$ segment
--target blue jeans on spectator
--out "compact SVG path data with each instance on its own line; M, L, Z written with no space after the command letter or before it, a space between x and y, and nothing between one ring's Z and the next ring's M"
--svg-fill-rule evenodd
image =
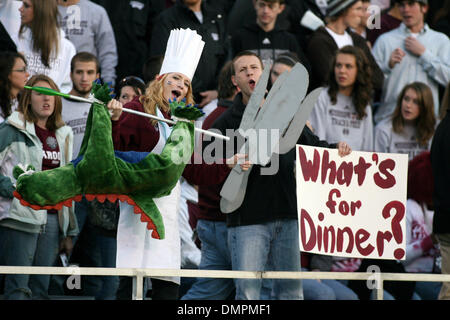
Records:
M84 253L87 257L85 267L96 267L115 268L116 264L117 245L117 241L115 237L103 235L87 221L84 226L87 238L87 242L89 245L84 247ZM82 279L82 288L84 295L95 297L96 300L116 300L116 294L119 284L119 280L118 276L84 276Z
M305 300L336 300L336 296L333 289L321 281L314 279L303 279L303 291Z
M231 260L230 253L227 242L227 227L225 222L204 220L198 220L197 225L197 230L198 236L201 242L201 259L199 267L200 270L231 270ZM224 300L228 298L234 289L233 279L209 278L198 278L186 294L180 299L185 300Z
M233 270L248 271L265 271L267 265L273 266L274 271L300 271L300 256L298 232L298 224L297 220L291 219L281 219L265 223L234 227L228 227L228 242L231 254L232 264ZM298 300L303 299L302 281L298 279L274 279L272 282L272 298L278 300ZM256 300L260 299L262 283L262 279L235 279L236 293L236 300L243 300L245 299Z
M74 202L74 209L76 217L79 230L79 234L72 239L73 246L75 247L77 241L86 221L88 214L88 209L89 203L83 195L81 202ZM67 276L59 275L51 275L50 280L49 291L51 295L65 295L65 288L66 284ZM61 266L60 261L56 261L54 266Z
M419 295L422 300L437 300L442 286L442 282L416 282L415 292Z
M17 266L32 266L37 244L39 233L30 233L21 231L6 227L0 226L0 249L2 261L0 261L0 265ZM32 298L32 294L28 284L30 276L27 274L7 274L4 278L4 300L28 300Z
M357 295L354 291L349 288L348 288L346 284L347 280L322 279L322 282L326 285L332 289L336 297L336 300L359 300L358 296Z
M33 266L53 266L58 256L60 239L60 231L57 213L53 214L47 214L47 222L44 231L38 236L37 245L34 257ZM49 299L48 292L50 281L50 275L30 275L29 286L32 292L32 299Z
M303 279L303 285L304 299L307 300L358 300L357 294L352 290L346 286L346 280L323 279L319 280L313 279ZM307 269L302 269L303 271L307 271Z

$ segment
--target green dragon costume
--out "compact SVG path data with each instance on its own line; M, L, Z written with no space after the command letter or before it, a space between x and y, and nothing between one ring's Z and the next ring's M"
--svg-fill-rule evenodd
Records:
M194 140L194 124L189 120L195 120L204 113L196 107L182 102L170 101L171 114L180 120L174 126L171 134L161 154L146 153L142 160L136 161L127 161L125 157L120 157L114 152L110 114L105 105L111 99L109 86L94 83L93 88L94 97L103 103L94 102L91 107L87 121L85 134L78 158L65 166L46 171L34 172L28 167L26 173L22 166L15 166L14 171L14 176L17 180L14 196L19 199L22 205L28 206L36 210L45 209L60 209L64 206L72 206L73 201L81 201L83 194L89 202L95 199L103 203L106 199L113 202L118 199L134 206L134 212L141 215L141 221L147 224L147 229L152 230L152 237L158 239L164 239L165 235L163 219L152 198L167 196L176 184L186 166L186 161L178 161L182 159L189 159L193 152Z

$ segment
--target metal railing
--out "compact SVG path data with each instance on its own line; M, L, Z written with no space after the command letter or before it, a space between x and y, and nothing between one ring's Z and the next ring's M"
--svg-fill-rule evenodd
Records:
M376 297L379 300L383 300L383 289L384 281L416 281L439 282L450 282L450 274L399 273L348 272L323 272L303 271L299 272L271 271L256 272L252 271L207 270L189 269L183 269L179 270L171 269L148 269L126 268L92 268L72 266L66 267L34 267L12 266L0 266L0 274L37 274L79 276L126 276L133 277L133 287L132 300L142 300L144 291L144 278L161 276L180 277L224 278L266 279L324 279L347 280L359 280L374 281L375 285Z

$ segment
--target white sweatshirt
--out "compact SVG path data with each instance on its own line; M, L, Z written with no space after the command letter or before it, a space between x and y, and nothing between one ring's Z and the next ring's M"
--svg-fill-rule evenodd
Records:
M30 29L26 28L23 33L19 36L19 40L17 48L18 52L22 52L26 59L30 75L44 74L52 78L59 88L61 92L68 93L72 88L72 83L70 77L70 65L72 57L77 53L74 46L70 41L66 39L63 30L60 31L60 37L58 54L52 53L50 61L50 67L45 67L42 62L40 52L34 52L32 44L32 34Z
M416 128L410 124L406 124L403 131L399 133L394 132L391 119L386 119L376 125L375 130L374 147L376 152L395 153L399 153L408 154L410 160L422 152L430 149L432 138L427 145L423 146L418 143L417 138Z
M340 141L346 142L353 150L360 151L373 151L373 133L372 112L371 108L368 104L365 109L366 115L363 119L359 119L352 101L351 97L346 96L339 93L337 95L337 102L333 106L328 93L328 86L321 92L310 116L310 121L315 133L321 140L325 140L330 143L336 143Z

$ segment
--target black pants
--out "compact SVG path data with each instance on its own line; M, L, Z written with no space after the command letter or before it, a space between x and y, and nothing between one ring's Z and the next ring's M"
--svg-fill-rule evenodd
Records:
M151 294L150 296L152 300L178 300L179 285L173 282L169 281L160 280L160 279L151 278L152 286ZM133 281L131 277L120 276L119 279L120 279L119 286L116 296L116 300L132 300L132 285Z

